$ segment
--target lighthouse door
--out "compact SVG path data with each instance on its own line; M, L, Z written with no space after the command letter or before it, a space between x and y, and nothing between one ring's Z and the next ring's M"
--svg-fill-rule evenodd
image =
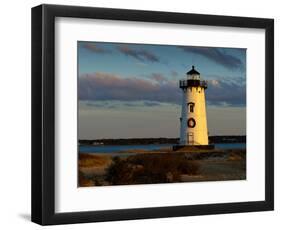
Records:
M187 135L187 140L189 145L194 145L194 136L193 132L188 132Z

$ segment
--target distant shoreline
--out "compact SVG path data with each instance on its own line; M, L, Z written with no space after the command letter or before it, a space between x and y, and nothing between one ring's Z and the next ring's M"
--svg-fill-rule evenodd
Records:
M179 138L164 138L160 137L162 138L130 138L124 139L126 138L114 139L88 139L90 140L83 139L79 140L79 145L139 145L160 144L178 144L179 142ZM209 138L209 142L213 144L220 143L246 143L246 136L244 135L230 135L228 136L210 136Z

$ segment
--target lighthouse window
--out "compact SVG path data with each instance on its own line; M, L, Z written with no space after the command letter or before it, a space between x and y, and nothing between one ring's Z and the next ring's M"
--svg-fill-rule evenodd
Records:
M192 113L194 112L194 105L196 104L192 103L188 103L189 112Z
M192 105L194 104L190 105L190 112L194 112L194 105Z

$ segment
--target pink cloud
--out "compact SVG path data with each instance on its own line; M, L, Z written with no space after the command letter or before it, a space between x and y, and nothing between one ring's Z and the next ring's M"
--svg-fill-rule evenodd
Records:
M130 78L123 78L119 76L113 74L103 73L98 72L91 74L85 74L79 77L79 100L120 100L124 101L145 100L163 102L180 103L180 91L176 83L171 82L168 84L161 84L157 82L146 79Z

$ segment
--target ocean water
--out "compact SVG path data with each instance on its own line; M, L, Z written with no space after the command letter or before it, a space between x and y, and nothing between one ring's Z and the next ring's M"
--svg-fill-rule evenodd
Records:
M104 145L106 146L101 145L97 146L93 146L83 145L79 146L79 152L82 153L117 153L120 151L132 150L136 149L151 150L155 150L163 148L172 147L172 145L170 144L155 144L151 145ZM235 149L246 148L246 143L218 143L220 144L215 144L215 147L219 149Z
M215 147L219 149L241 149L246 148L246 143L218 143L214 145L216 146Z

